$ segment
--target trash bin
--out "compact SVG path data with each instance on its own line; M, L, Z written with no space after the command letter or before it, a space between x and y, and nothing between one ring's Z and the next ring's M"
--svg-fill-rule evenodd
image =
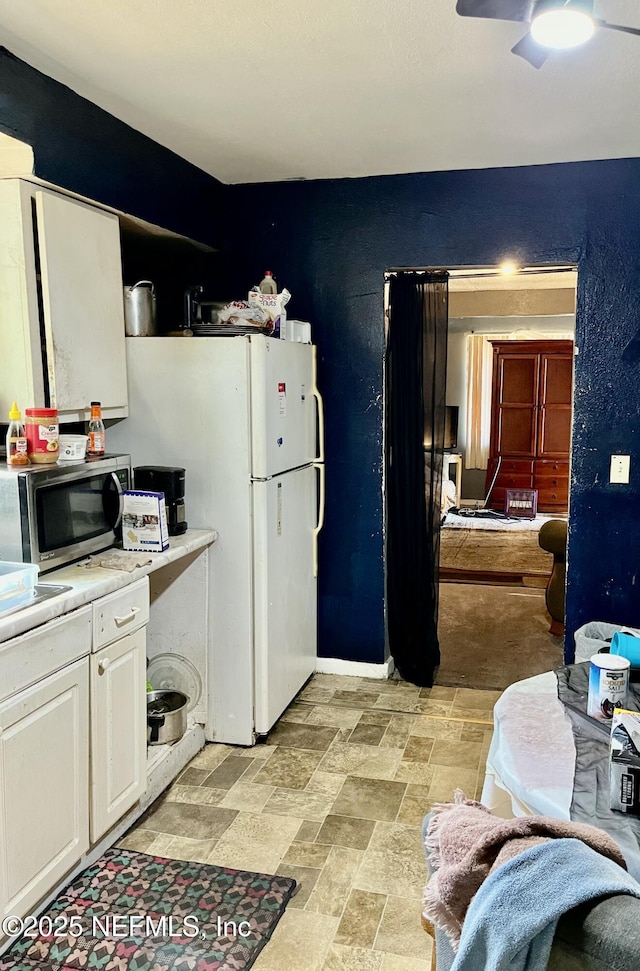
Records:
M603 622L590 622L577 630L574 635L575 647L575 663L587 661L604 648L609 648L613 634L623 629L631 631L635 629Z

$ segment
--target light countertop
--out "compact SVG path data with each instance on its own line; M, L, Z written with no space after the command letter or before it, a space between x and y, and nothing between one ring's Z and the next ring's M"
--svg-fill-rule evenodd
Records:
M40 584L69 585L70 590L30 607L25 607L0 619L0 643L14 637L130 584L138 579L174 562L193 552L204 549L214 543L218 535L215 530L201 529L188 529L183 535L169 538L169 549L161 553L150 553L151 561L131 571L86 566L86 560L63 567L37 578ZM100 556L96 553L91 559L95 561Z

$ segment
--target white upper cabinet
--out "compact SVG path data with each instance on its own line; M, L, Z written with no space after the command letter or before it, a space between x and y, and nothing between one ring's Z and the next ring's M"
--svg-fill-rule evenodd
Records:
M22 179L0 179L0 421L14 399L22 407L57 407L61 422L88 420L91 400L100 400L104 418L128 416L123 299L119 217Z

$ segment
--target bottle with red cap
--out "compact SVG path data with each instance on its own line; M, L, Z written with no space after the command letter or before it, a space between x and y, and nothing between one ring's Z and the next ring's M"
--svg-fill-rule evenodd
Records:
M271 270L265 270L265 274L263 279L260 284L260 292L267 294L277 294L277 288L276 283Z

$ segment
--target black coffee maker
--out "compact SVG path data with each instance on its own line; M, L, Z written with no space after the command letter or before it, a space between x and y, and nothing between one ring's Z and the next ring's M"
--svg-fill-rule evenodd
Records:
M135 490L164 493L166 509L168 532L170 536L180 535L186 531L188 526L185 516L184 496L185 492L185 469L176 467L151 466L135 467L133 473Z

